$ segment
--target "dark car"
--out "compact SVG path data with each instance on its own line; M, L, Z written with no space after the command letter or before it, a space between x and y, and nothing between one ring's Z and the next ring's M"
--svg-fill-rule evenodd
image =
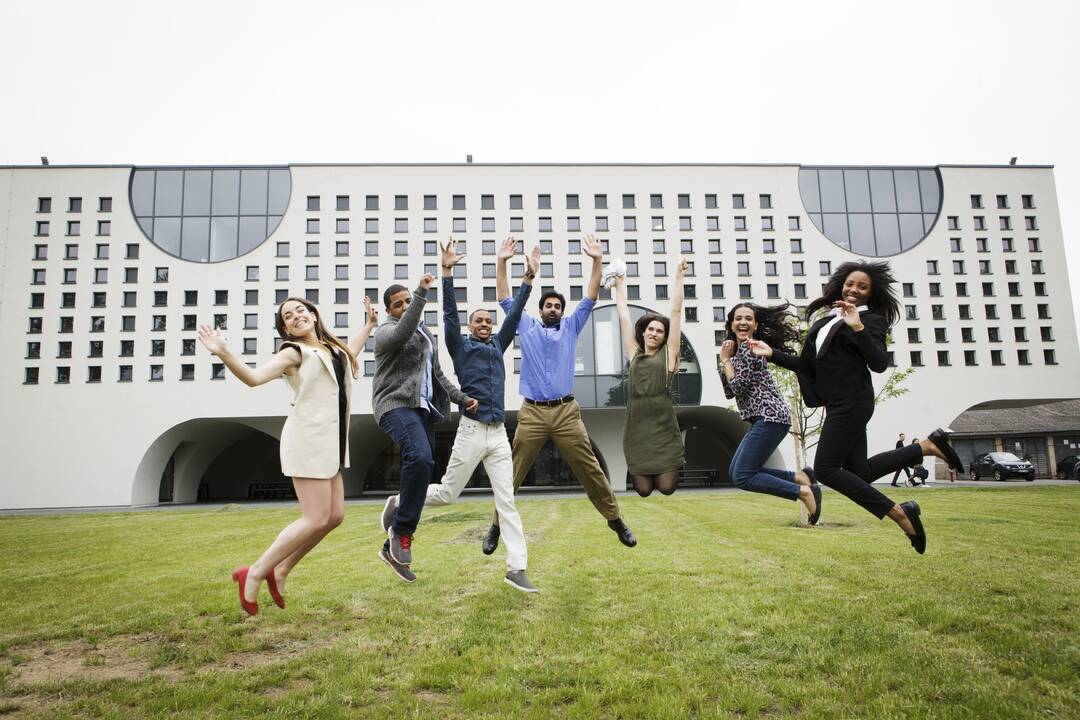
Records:
M978 480L984 477L992 477L999 482L1012 477L1020 477L1029 482L1033 481L1035 476L1035 468L1033 464L1008 452L994 452L977 455L970 468L970 480Z
M1057 477L1060 479L1076 479L1080 480L1080 455L1071 455L1059 460L1056 467L1057 471Z

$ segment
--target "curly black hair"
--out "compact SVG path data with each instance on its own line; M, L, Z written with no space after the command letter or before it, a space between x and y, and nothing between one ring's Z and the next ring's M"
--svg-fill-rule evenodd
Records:
M725 338L734 339L733 321L736 311L741 308L750 308L758 325L752 337L765 342L774 349L790 353L792 346L800 341L801 337L795 317L790 310L790 303L769 307L761 306L748 302L740 302L728 312L725 325Z
M806 309L806 319L809 323L812 316L819 310L832 308L833 303L841 299L845 281L850 274L857 271L865 273L870 279L870 295L866 303L869 310L884 317L889 327L895 324L901 316L901 305L893 287L896 281L888 262L861 261L844 262L833 272L825 286L821 296L809 304Z

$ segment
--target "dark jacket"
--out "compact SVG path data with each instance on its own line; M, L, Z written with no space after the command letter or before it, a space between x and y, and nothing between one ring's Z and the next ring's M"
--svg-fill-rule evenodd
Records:
M417 287L410 305L400 319L389 317L375 330L375 369L372 386L374 415L377 423L385 412L400 407L420 408L421 377L425 370L425 342L419 324L426 303L427 289ZM461 390L445 377L440 367L438 348L432 335L424 327L422 331L433 349L432 376L432 405L446 419L450 413L450 402L462 404L465 397Z
M443 310L444 338L463 392L469 397L478 400L477 412L471 414L463 408L461 414L486 423L504 423L505 369L503 355L512 343L518 327L523 309L532 289L532 284L522 283L498 332L486 343L467 335L461 336L459 318L452 277L443 277Z
M875 394L870 371L881 373L889 367L885 339L888 328L882 316L868 310L859 314L864 327L863 331L855 332L843 321L819 358L817 354L816 340L818 333L833 317L828 316L815 322L805 336L801 353L797 356L774 349L771 360L777 365L796 372L805 404L810 407L817 407L837 401L857 399L873 399Z

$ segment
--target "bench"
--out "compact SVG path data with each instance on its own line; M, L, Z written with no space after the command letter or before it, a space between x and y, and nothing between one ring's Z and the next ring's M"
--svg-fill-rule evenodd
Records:
M693 469L689 470L683 469L679 474L680 484L686 483L691 484L699 484L706 487L718 486L720 483L719 472L715 469Z
M248 499L253 500L288 499L296 499L295 491L291 481L279 481L275 482L253 483L249 484Z

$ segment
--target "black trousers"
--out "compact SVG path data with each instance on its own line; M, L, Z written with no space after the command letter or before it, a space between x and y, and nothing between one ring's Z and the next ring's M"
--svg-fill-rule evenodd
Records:
M906 476L908 481L910 481L912 477L912 473L910 472L909 468L906 467L899 469L895 472L892 484L895 485L902 471Z
M908 445L867 458L866 427L874 411L873 397L834 401L826 403L826 416L815 456L814 469L817 479L823 484L841 493L880 519L886 516L895 503L871 485L873 481L892 472L909 467L921 461L922 451L918 445Z

